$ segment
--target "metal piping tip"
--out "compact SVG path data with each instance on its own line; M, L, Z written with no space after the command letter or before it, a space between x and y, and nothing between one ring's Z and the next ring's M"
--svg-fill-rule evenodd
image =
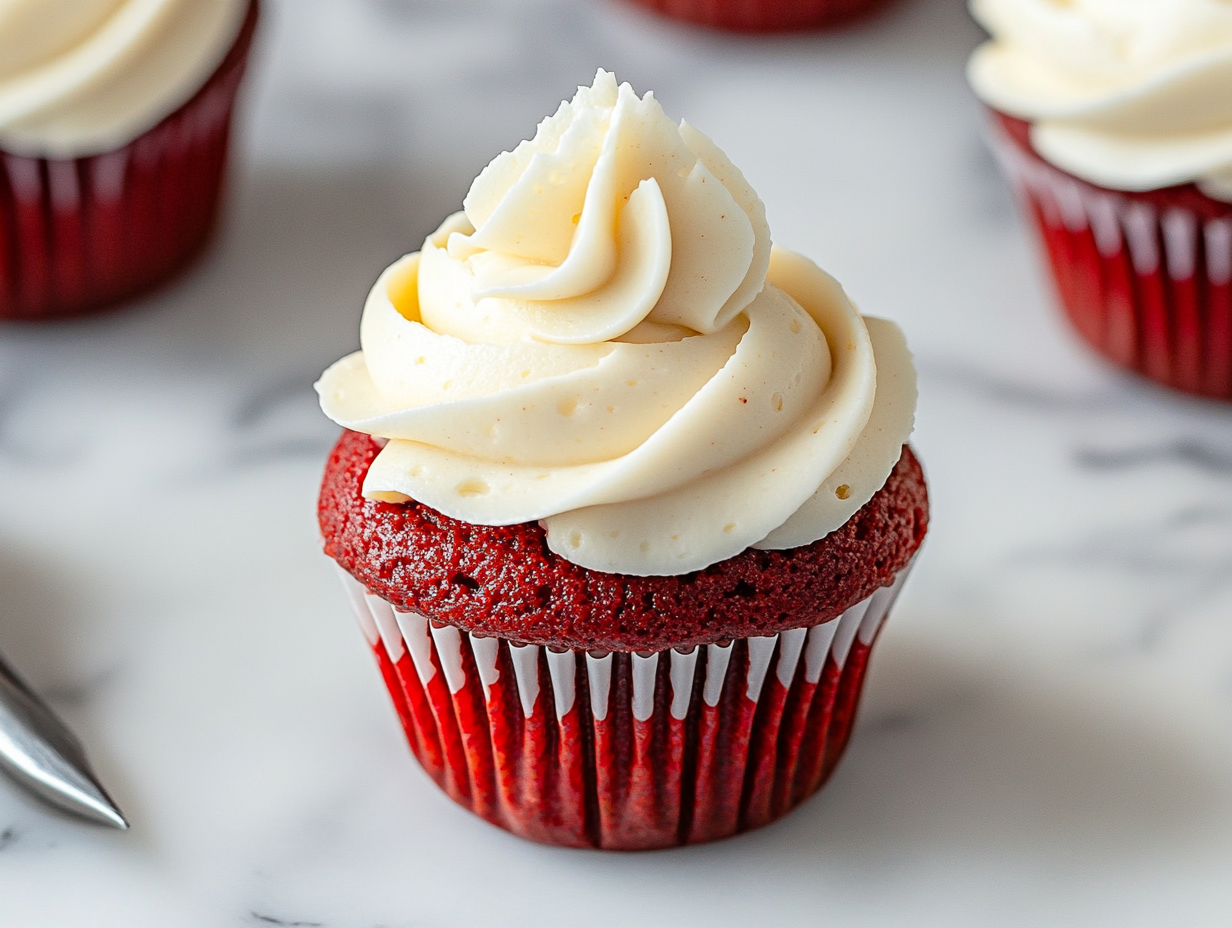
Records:
M93 773L80 742L40 698L0 659L0 766L19 784L40 798L80 817L123 830L128 828L128 822Z

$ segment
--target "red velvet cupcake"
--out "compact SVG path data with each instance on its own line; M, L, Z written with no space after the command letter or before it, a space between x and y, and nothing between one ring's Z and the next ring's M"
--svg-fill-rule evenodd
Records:
M737 32L765 33L810 30L843 24L885 5L886 0L635 0L641 4L669 17L714 28Z
M474 183L461 212L379 278L365 305L360 351L329 368L317 386L325 413L347 428L327 465L319 506L320 527L390 691L415 757L448 795L490 822L532 840L569 846L635 850L714 840L772 821L816 791L834 769L850 734L871 647L927 529L928 501L920 465L906 446L915 404L914 372L902 335L892 323L860 316L834 281L798 254L771 249L761 201L711 140L602 71L527 142L495 159Z
M993 109L994 144L1048 258L1061 303L1079 335L1108 360L1166 386L1207 397L1232 400L1232 118L1225 113L1232 53L1232 7L1207 0L1171 0L1117 7L1113 16L1101 5L1079 2L1062 6L1043 0L972 0L972 10L995 37L974 55L969 72L976 93Z
M201 251L214 225L226 163L232 110L257 21L257 0L226 0L204 4L183 0L141 5L127 0L105 8L89 3L26 5L0 27L0 297L0 319L41 320L95 311L154 287L184 267Z

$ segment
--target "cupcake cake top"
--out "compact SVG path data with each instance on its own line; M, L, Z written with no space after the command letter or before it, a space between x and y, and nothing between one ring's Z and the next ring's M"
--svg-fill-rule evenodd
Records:
M993 37L972 56L968 74L977 95L995 109L1032 122L1031 140L1038 153L1059 167L1100 186L1137 192L1196 181L1210 195L1232 198L1232 3L1227 0L971 0L972 13Z
M500 526L541 520L550 550L576 565L606 572L648 576L686 574L754 547L785 548L811 543L841 526L884 485L913 426L915 375L901 334L891 323L862 319L834 280L801 256L772 247L762 204L738 170L708 138L688 124L671 122L651 94L641 97L602 71L541 125L534 138L497 157L477 178L463 204L416 252L388 268L369 294L361 325L362 350L330 366L317 385L324 412L344 427L390 440L367 471L365 496L392 503L413 499L464 523Z
M251 0L0 0L0 148L25 155L64 158L86 156L120 148L152 127L192 97L218 65L239 32Z

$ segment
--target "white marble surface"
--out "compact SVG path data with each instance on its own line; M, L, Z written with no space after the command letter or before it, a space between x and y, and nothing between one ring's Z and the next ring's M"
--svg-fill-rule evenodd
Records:
M962 62L979 37L957 0L902 0L879 19L831 36L731 39L668 25L611 0L270 0L247 102L230 208L216 247L186 279L119 314L71 324L0 328L0 647L75 727L134 826L126 835L77 824L35 805L0 780L0 922L7 926L325 926L329 928L612 925L1223 926L1232 919L1232 407L1178 398L1113 373L1079 348L1058 317L1008 193L981 141L981 114L963 84ZM415 766L314 531L315 486L334 429L317 413L309 384L324 365L356 345L360 303L373 277L453 209L481 165L522 136L602 64L714 136L765 198L776 239L820 260L867 311L899 319L917 353L922 389L916 443L931 480L935 521L920 564L878 647L859 731L832 785L780 824L716 846L628 856L538 848L499 832L453 806Z

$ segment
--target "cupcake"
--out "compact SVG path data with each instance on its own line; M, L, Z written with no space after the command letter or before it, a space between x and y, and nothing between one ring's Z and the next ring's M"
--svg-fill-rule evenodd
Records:
M180 269L200 251L214 223L227 153L231 113L257 19L257 0L62 0L56 3L21 0L0 7L0 319L38 320L92 311L147 290Z
M771 246L763 205L740 173L705 135L601 71L527 141L496 158L475 180L460 212L379 277L363 310L360 351L330 366L316 386L326 415L345 428L326 468L318 507L326 554L335 559L417 759L447 795L492 823L532 840L559 845L633 850L714 840L773 821L817 790L832 772L850 735L870 650L926 531L929 505L920 466L905 443L913 424L916 380L904 339L893 323L861 317L835 281L802 256Z
M735 32L764 33L808 30L841 24L884 5L884 0L634 0L639 3L669 17L706 26Z
M993 36L971 59L968 75L977 94L992 111L996 148L1047 253L1062 304L1082 339L1115 364L1178 390L1226 400L1232 398L1232 107L1232 6L1222 0L1069 0L972 0L971 11Z

